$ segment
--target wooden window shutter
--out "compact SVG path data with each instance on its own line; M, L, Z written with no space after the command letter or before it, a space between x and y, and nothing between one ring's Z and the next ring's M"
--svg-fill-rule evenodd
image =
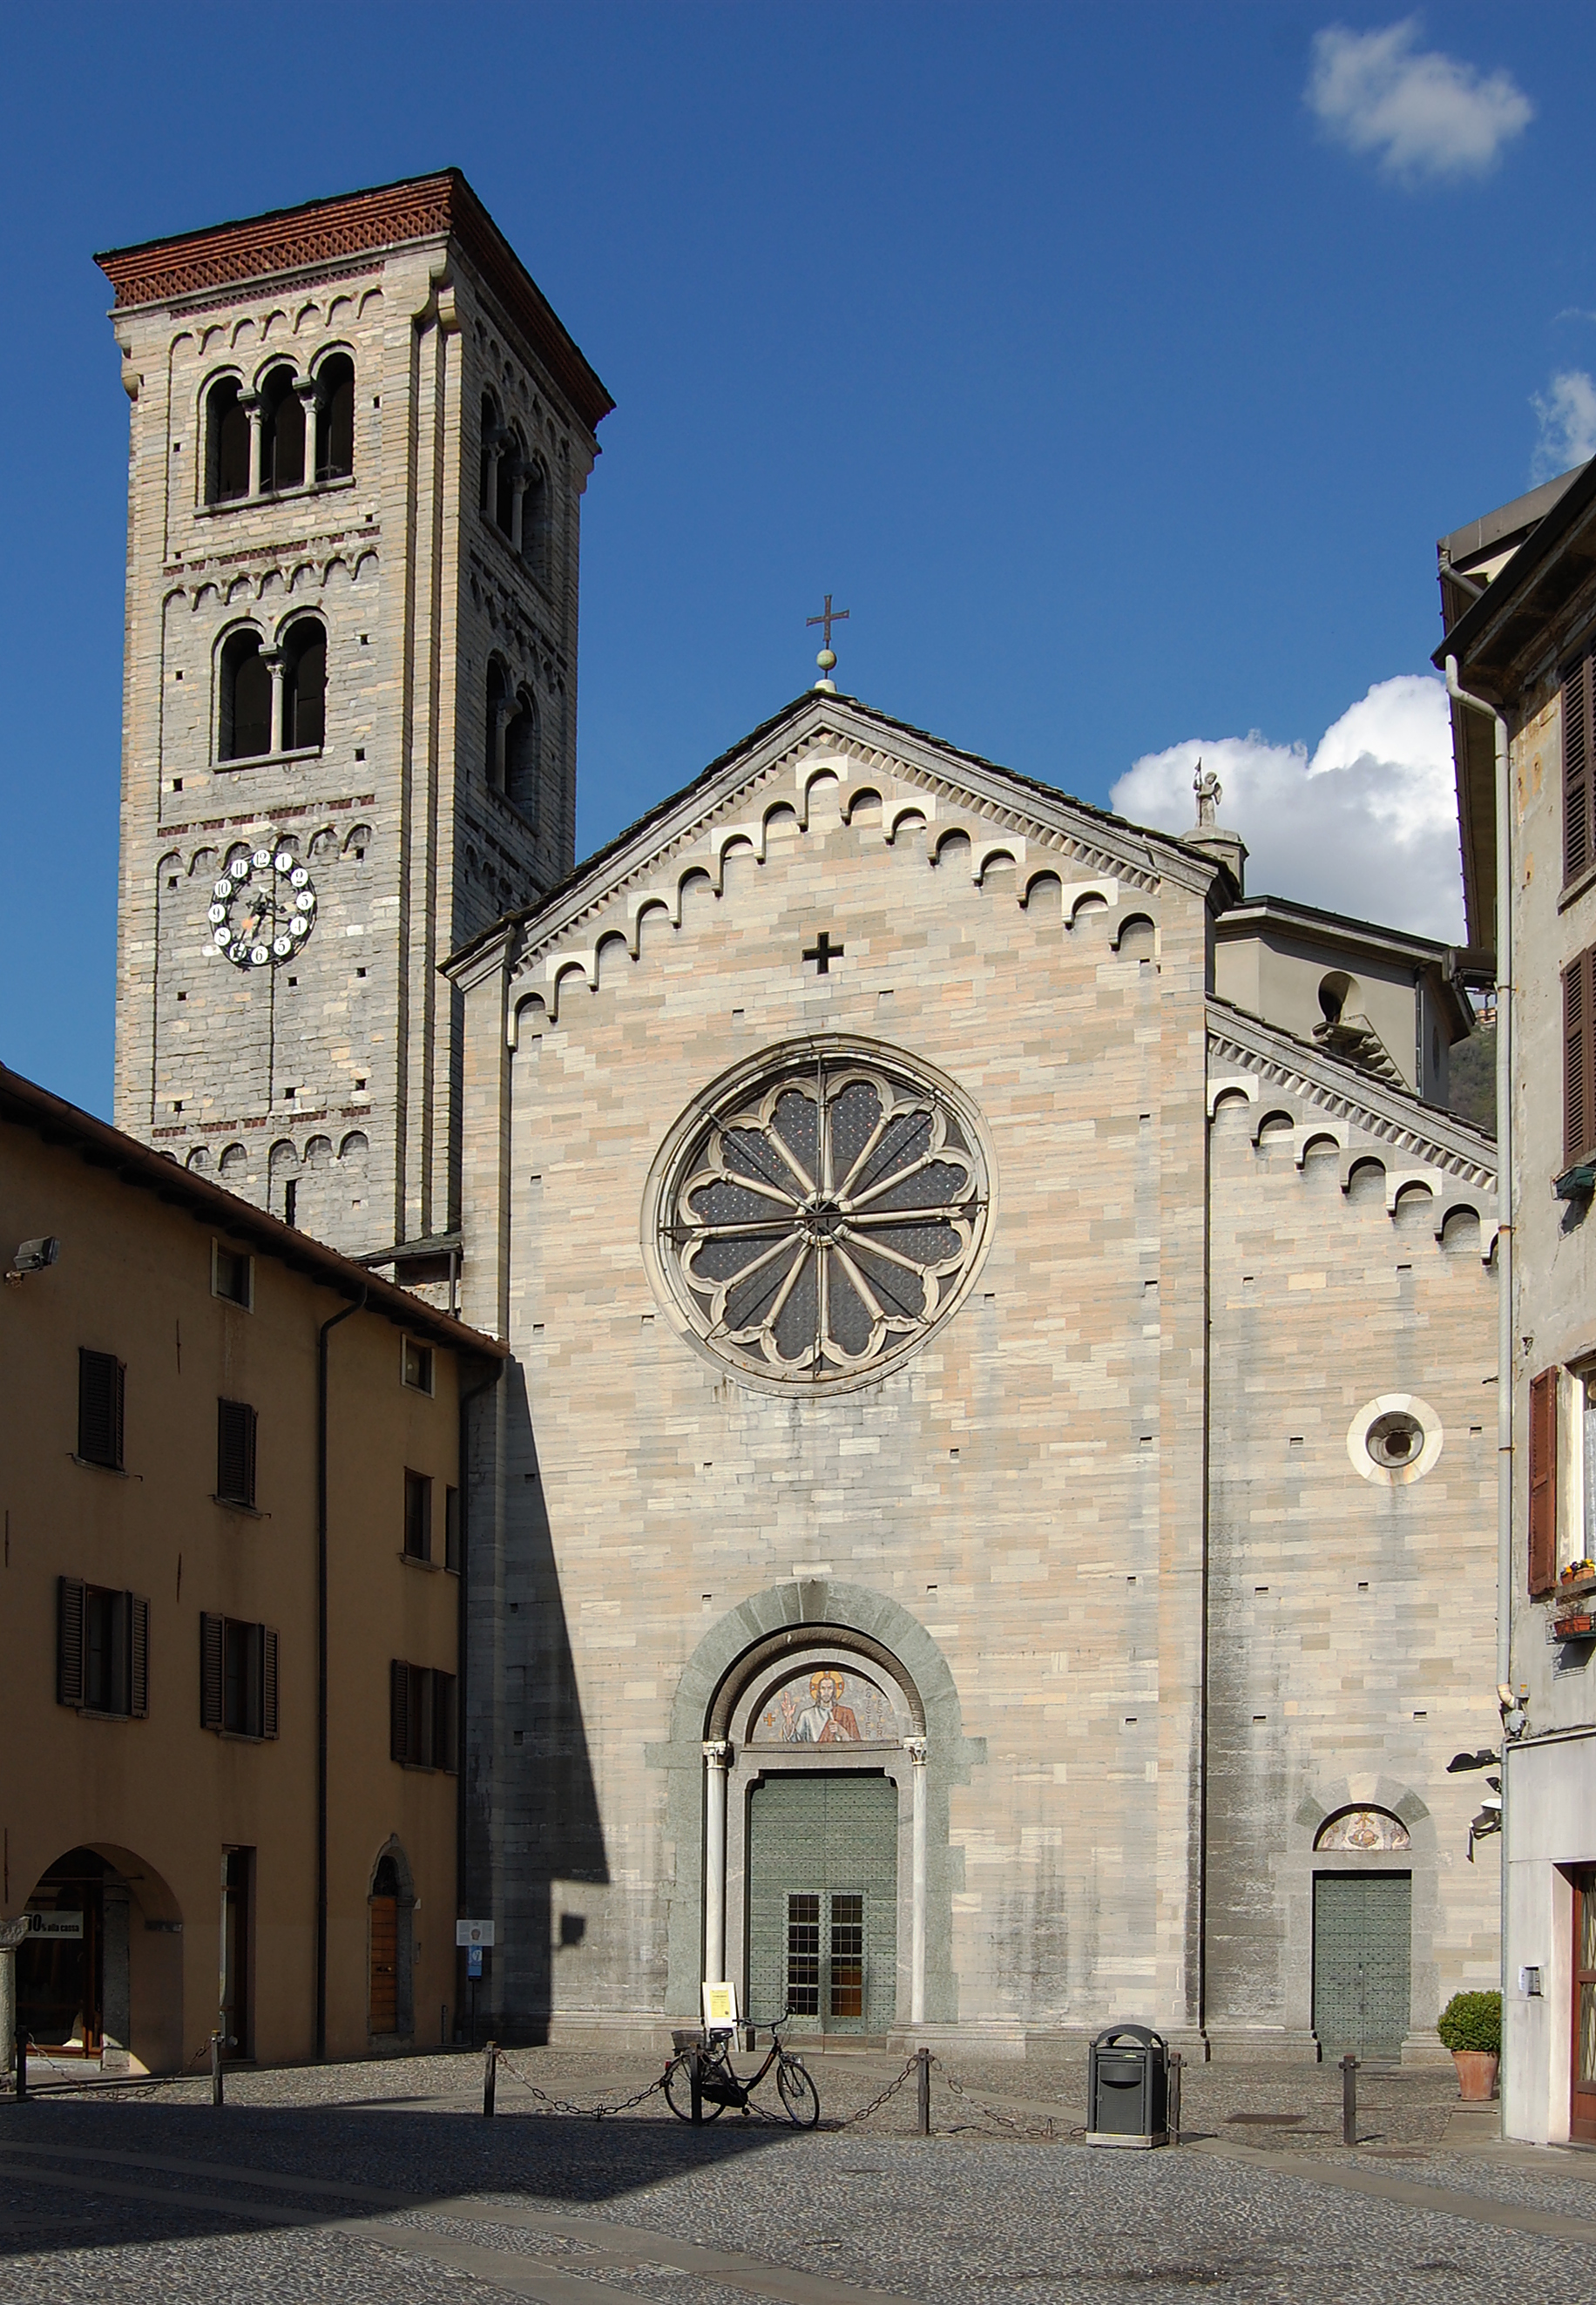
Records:
M223 1726L225 1668L224 1662L225 1620L221 1615L201 1614L201 1727L220 1731Z
M391 1757L395 1762L404 1763L410 1759L410 1670L407 1663L395 1659L391 1664Z
M261 1628L262 1643L260 1728L259 1732L265 1739L276 1739L279 1735L279 1638L277 1630L267 1626Z
M1592 659L1587 653L1569 667L1563 683L1562 712L1564 788L1564 876L1566 884L1582 873L1592 860L1592 777L1596 751L1592 740Z
M1586 950L1563 970L1564 1050L1564 1167L1575 1166L1590 1149L1593 1119L1592 1088L1592 1032L1596 1018L1592 1014L1592 965L1596 951Z
M433 1672L433 1742L430 1758L434 1768L452 1773L456 1769L456 1683L454 1676L440 1671Z
M129 1712L132 1717L142 1719L149 1716L149 1600L129 1592L124 1598L129 1623Z
M225 1399L218 1399L216 1496L223 1501L252 1508L255 1504L257 1414L250 1404Z
M1552 1367L1532 1379L1530 1390L1528 1585L1531 1596L1539 1597L1554 1590L1557 1579L1558 1369Z
M113 1355L80 1348L79 1457L91 1463L120 1470L123 1456L124 1367Z
M63 1576L58 1579L58 1703L78 1708L83 1703L84 1585L82 1580Z

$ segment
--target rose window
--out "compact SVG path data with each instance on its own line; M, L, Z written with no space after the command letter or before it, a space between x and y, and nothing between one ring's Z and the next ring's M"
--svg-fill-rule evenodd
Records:
M700 1339L738 1367L769 1377L822 1384L871 1372L909 1352L952 1307L972 1274L984 1236L988 1206L987 1174L973 1127L951 1093L894 1062L840 1051L790 1057L691 1115L667 1171L657 1212L658 1255L672 1292Z

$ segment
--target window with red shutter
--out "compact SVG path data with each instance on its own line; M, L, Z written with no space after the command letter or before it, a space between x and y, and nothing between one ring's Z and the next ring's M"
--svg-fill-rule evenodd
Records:
M1596 1107L1592 1096L1592 1040L1596 1021L1592 1008L1594 948L1581 954L1563 970L1564 1079L1564 1167L1578 1165L1592 1149L1592 1135L1596 1134Z
M1554 1590L1557 1580L1557 1513L1558 1372L1554 1367L1533 1378L1530 1388L1528 1589L1532 1597L1540 1597Z
M1596 765L1596 751L1592 723L1596 687L1591 655L1579 658L1565 673L1562 693L1564 801L1564 876L1566 884L1581 875L1592 862L1596 814L1592 805L1592 771Z

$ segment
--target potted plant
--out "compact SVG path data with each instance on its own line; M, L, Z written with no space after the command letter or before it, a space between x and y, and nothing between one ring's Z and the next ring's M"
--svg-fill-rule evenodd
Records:
M1461 2098L1467 2102L1487 2102L1494 2096L1500 2054L1501 2034L1501 1995L1498 1990L1456 1993L1438 2020L1437 2030L1443 2044L1451 2051L1458 2077Z

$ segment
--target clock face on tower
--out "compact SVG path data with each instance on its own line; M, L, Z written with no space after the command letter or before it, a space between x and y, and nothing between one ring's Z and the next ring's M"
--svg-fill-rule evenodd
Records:
M317 897L309 872L291 850L271 844L238 856L214 884L208 918L216 949L245 971L276 965L292 957L305 943L316 921Z

